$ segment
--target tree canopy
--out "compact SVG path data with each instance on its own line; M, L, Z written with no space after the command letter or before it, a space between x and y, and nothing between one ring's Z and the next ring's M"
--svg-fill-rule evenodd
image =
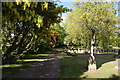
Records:
M99 47L107 48L111 45L117 45L116 41L117 39L117 34L115 32L118 30L116 26L114 25L116 25L118 21L118 17L114 14L116 14L116 10L114 4L115 3L103 2L81 2L83 3L76 2L75 4L74 2L75 8L76 9L73 9L71 13L68 14L66 21L66 31L68 34L68 35L65 40L69 40L69 43L67 43L68 45L71 41L72 45L78 43L82 46L89 49L90 50L90 54L88 62L89 62L88 66L88 70L95 70L97 69L96 62L94 55L94 46Z
M68 34L67 38L66 36L66 41L69 41L73 43L74 44L78 43L86 47L89 47L91 42L91 38L92 40L94 35L95 45L98 46L103 47L107 47L111 45L115 45L115 46L119 43L116 43L117 34L115 32L118 30L116 26L115 26L118 22L118 17L114 14L116 14L116 9L114 5L114 3L104 2L88 2L82 3L76 2L75 4L74 2L75 9L73 9L71 13L69 13L67 17L65 22L66 24L66 30Z
M50 26L55 24L56 23L60 23L62 20L61 16L59 15L66 12L70 10L66 8L61 5L62 6L59 6L53 2L3 2L2 5L2 26L1 31L3 39L2 46L2 50L3 58L6 59L14 57L12 58L18 58L24 54L24 53L29 52L39 52L46 49L49 49L50 44L49 43L51 40L50 36L51 32L50 33L51 29Z

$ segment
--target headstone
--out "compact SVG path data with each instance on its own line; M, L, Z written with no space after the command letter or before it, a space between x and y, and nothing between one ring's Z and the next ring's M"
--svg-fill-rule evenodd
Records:
M120 66L115 66L115 69L120 69Z
M68 52L71 52L69 49Z
M87 52L90 53L90 51Z
M72 53L74 53L74 50L69 51Z
M77 53L77 50L74 50L74 53Z
M64 53L67 53L67 51L64 51Z
M84 53L86 51L82 50L81 49L80 53Z
M78 53L80 53L80 50L78 48Z
M116 52L118 52L117 48L115 51Z
M101 52L98 50L97 53L98 54Z

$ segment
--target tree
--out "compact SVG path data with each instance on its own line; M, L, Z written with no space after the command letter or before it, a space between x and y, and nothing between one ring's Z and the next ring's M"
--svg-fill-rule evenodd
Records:
M56 36L56 40L57 42L56 46L60 46L64 45L64 39L66 35L64 27L63 27L59 24L55 24L50 26L51 28L51 32L54 32Z
M69 11L68 9L63 7L64 6L58 6L53 2L3 2L2 5L2 13L4 13L2 16L2 29L1 31L3 39L3 44L2 48L3 52L3 59L19 58L21 56L29 51L38 52L42 49L38 48L40 47L42 42L44 42L45 43L41 45L46 45L48 48L47 44L48 45L47 41L49 40L50 36L50 26L51 24L60 23L62 20L60 15L59 14ZM50 15L51 14L53 15ZM44 47L45 49L45 46Z
M115 31L117 31L117 27L116 29L115 24L117 24L118 19L116 15L115 17L115 12L116 10L114 6L114 3L104 2L86 2L81 3L77 2L78 3L74 3L75 7L75 9L73 9L71 13L68 14L66 21L66 30L68 34L67 38L68 37L71 38L72 41L77 42L80 40L81 44L82 44L87 47L89 47L90 51L89 63L88 68L90 70L96 70L96 63L93 51L93 49L95 45L99 46L99 43L103 42L102 43L102 47L107 47L112 43L110 42L114 42L113 37L117 37L114 35L116 35Z

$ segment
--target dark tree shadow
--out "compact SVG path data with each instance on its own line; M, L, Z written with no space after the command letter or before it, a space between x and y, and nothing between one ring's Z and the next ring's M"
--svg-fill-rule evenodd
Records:
M114 73L110 78L109 78L97 79L100 80L120 80L120 76L115 75Z

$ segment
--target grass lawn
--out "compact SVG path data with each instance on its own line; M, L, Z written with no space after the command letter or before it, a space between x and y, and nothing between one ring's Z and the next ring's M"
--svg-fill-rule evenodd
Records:
M118 69L115 69L115 65L116 67L118 63L107 62L107 63L102 64L102 65L97 71L93 72L84 72L84 74L79 77L93 78L109 78L113 76L114 75L118 75Z
M78 60L64 59L66 60L62 60L60 66L60 73L58 77L61 78L78 78L80 74L84 74L82 73L84 72L88 69L84 69L86 68L86 64L87 64L85 60ZM84 64L84 65L83 66L83 64Z
M99 59L110 60L115 60L114 55L109 54L111 55L103 55L99 54L95 56L97 58L95 59Z
M5 78L11 78L13 76L17 76L16 75L24 70L34 63L38 61L42 61L46 59L49 54L31 54L23 56L20 60L17 60L17 62L13 64L5 64L0 66L1 69L2 67L2 77ZM15 75L13 75L13 74L14 74Z
M81 58L83 55L75 57L73 57L77 59L72 59L72 57L67 58L62 60L60 64L60 72L58 77L61 78L111 78L113 74L114 75L118 75L118 71L119 70L115 69L115 65L116 67L118 63L107 62L103 61L95 61L97 62L97 66L98 70L94 72L88 72L87 69L87 60L85 59L81 59ZM99 59L104 59L110 61L115 61L116 59L112 56L114 55L96 55L96 58Z
M73 57L65 54L67 53L60 52L62 53L58 53L63 57Z

